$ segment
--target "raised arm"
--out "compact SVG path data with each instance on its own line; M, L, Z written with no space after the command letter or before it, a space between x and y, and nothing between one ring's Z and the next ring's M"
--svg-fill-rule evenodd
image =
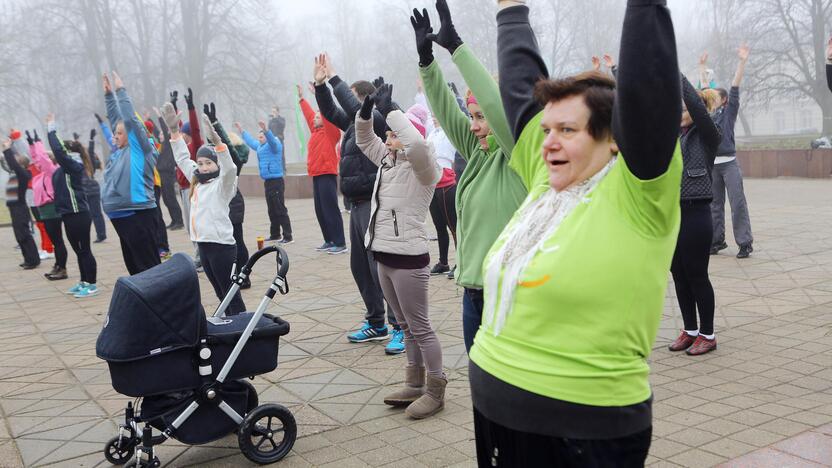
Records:
M73 159L68 155L63 143L57 136L56 128L52 125L48 132L48 140L52 151L58 164L68 173L81 173L84 169L83 164Z
M191 159L189 150L181 134L179 124L180 118L179 114L171 102L167 102L162 106L161 113L166 125L170 132L170 142L176 164L187 180L191 180L198 167L197 163Z
M14 152L11 148L11 141L7 140L3 146L3 154L5 162L8 167L17 177L19 186L26 186L31 179L31 173L20 165L15 156Z
M246 144L250 148L255 151L257 151L259 147L259 142L252 137L246 130L242 130L238 123L235 125L240 133L243 140Z
M684 75L682 75L682 94L684 102L694 124L701 133L707 145L717 147L721 140L721 133L709 113L703 101L698 92Z
M188 94L185 95L185 99L187 104L188 110L190 130L191 140L191 147L198 149L200 147L204 144L201 134L200 123L200 119L196 111L193 100L193 94L191 88L188 88Z
M355 124L355 141L357 146L367 158L377 166L381 166L383 160L387 152L387 148L381 138L374 132L372 119L374 118L372 112L374 102L372 96L367 96L360 110L356 115Z
M314 131L314 115L315 113L311 106L303 97L299 97L299 104L305 121L310 131Z
M498 33L497 39L498 59L498 70L500 78L499 88L506 116L516 142L527 123L543 109L533 97L533 87L539 79L548 77L549 73L540 53L536 38L529 22L529 8L514 1L501 0L499 4L500 10L497 15Z
M315 96L318 107L323 117L333 123L343 131L346 131L353 122L351 118L336 104L333 98L332 93L328 86L324 83L315 85Z
M613 133L622 155L630 171L640 180L649 180L665 173L671 161L679 136L681 116L681 99L675 35L670 13L664 0L629 0L626 8L617 71L617 84L615 104L613 111Z
M410 122L408 118L399 110L393 110L388 115L386 121L392 130L397 136L405 148L405 152L407 159L411 164L414 174L419 182L424 186L435 185L440 180L442 173L440 168L436 163L435 154L431 151L428 143Z
M129 143L131 150L139 151L146 157L154 157L154 150L151 146L147 132L143 122L139 118L136 112L132 101L118 75L114 72L116 92L115 92L120 113L123 118L125 129L127 131Z
M58 167L47 155L44 145L35 132L35 137L30 147L30 153L33 162L39 171L47 177L50 177Z
M96 112L95 116L99 124L99 126L102 132L102 136L107 144L109 148L111 153L116 151L117 149L114 142L113 135L111 128Z
M240 157L231 142L226 132L216 116L216 107L213 102L209 104L204 104L204 113L208 118L208 123L219 138L221 142L225 145L233 163L236 168L236 174L238 177L245 163Z
M709 87L709 82L707 74L707 60L709 56L706 50L700 57L698 63L697 71L698 71L699 86L697 87L700 89L704 89Z
M746 65L749 57L750 51L750 47L746 44L742 44L739 48L737 52L739 60L732 83L732 87L736 87L739 88L743 79Z
M209 144L213 145L215 151L217 156L217 163L220 169L220 174L221 194L227 204L235 196L237 184L238 170L230 154L228 146L223 142L212 121L212 117L216 119L215 108L210 117L207 112L202 114L202 121L205 134Z

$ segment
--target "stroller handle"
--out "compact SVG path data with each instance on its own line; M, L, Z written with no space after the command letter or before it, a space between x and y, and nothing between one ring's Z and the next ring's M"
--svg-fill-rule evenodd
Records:
M242 270L246 275L250 274L255 263L261 258L273 252L277 252L278 269L277 274L280 277L284 277L288 271L289 267L289 258L287 252L281 247L274 245L269 245L251 255L247 263L243 266Z

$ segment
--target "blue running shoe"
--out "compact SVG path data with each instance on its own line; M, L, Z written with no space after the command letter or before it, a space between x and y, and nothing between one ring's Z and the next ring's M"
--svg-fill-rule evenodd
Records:
M99 290L95 284L86 284L84 288L74 295L75 298L84 298L94 296L99 294Z
M86 283L82 281L78 283L74 286L66 291L66 294L70 295L74 295L76 294L86 287L87 283Z
M333 245L331 248L327 249L327 253L330 255L336 255L341 254L348 253L348 248L345 246L337 246Z
M315 249L317 251L326 251L335 245L331 242L325 242L325 243Z
M404 334L402 330L398 329L394 329L392 332L392 337L389 343L385 348L385 353L389 355L401 354L405 351L404 338Z
M385 341L390 337L387 326L376 328L372 327L369 323L365 322L364 326L359 330L346 336L349 342L356 343L360 343L372 341Z

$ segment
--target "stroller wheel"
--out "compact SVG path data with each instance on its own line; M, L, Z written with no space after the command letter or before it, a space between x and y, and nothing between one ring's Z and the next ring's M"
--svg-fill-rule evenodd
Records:
M239 448L246 458L258 464L267 464L279 461L289 453L296 439L297 429L295 420L291 412L283 406L278 404L268 404L257 407L248 414L240 425L238 436Z
M105 447L104 453L107 460L114 465L123 465L129 461L134 455L136 441L130 437L123 437L115 436L108 441Z

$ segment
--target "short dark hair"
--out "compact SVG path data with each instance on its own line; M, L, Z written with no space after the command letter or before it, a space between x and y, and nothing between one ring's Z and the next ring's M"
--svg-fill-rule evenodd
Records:
M367 96L373 94L376 90L374 85L368 81L364 80L359 80L352 83L351 88L354 89L360 100L363 100Z
M719 93L720 96L723 100L728 99L729 96L728 91L723 88L718 88L714 89Z
M601 72L591 71L569 77L558 79L548 79L540 80L534 87L534 97L543 107L549 103L556 102L575 96L583 96L585 103L591 112L588 124L588 132L595 140L599 141L612 135L612 113L615 100L615 80Z

